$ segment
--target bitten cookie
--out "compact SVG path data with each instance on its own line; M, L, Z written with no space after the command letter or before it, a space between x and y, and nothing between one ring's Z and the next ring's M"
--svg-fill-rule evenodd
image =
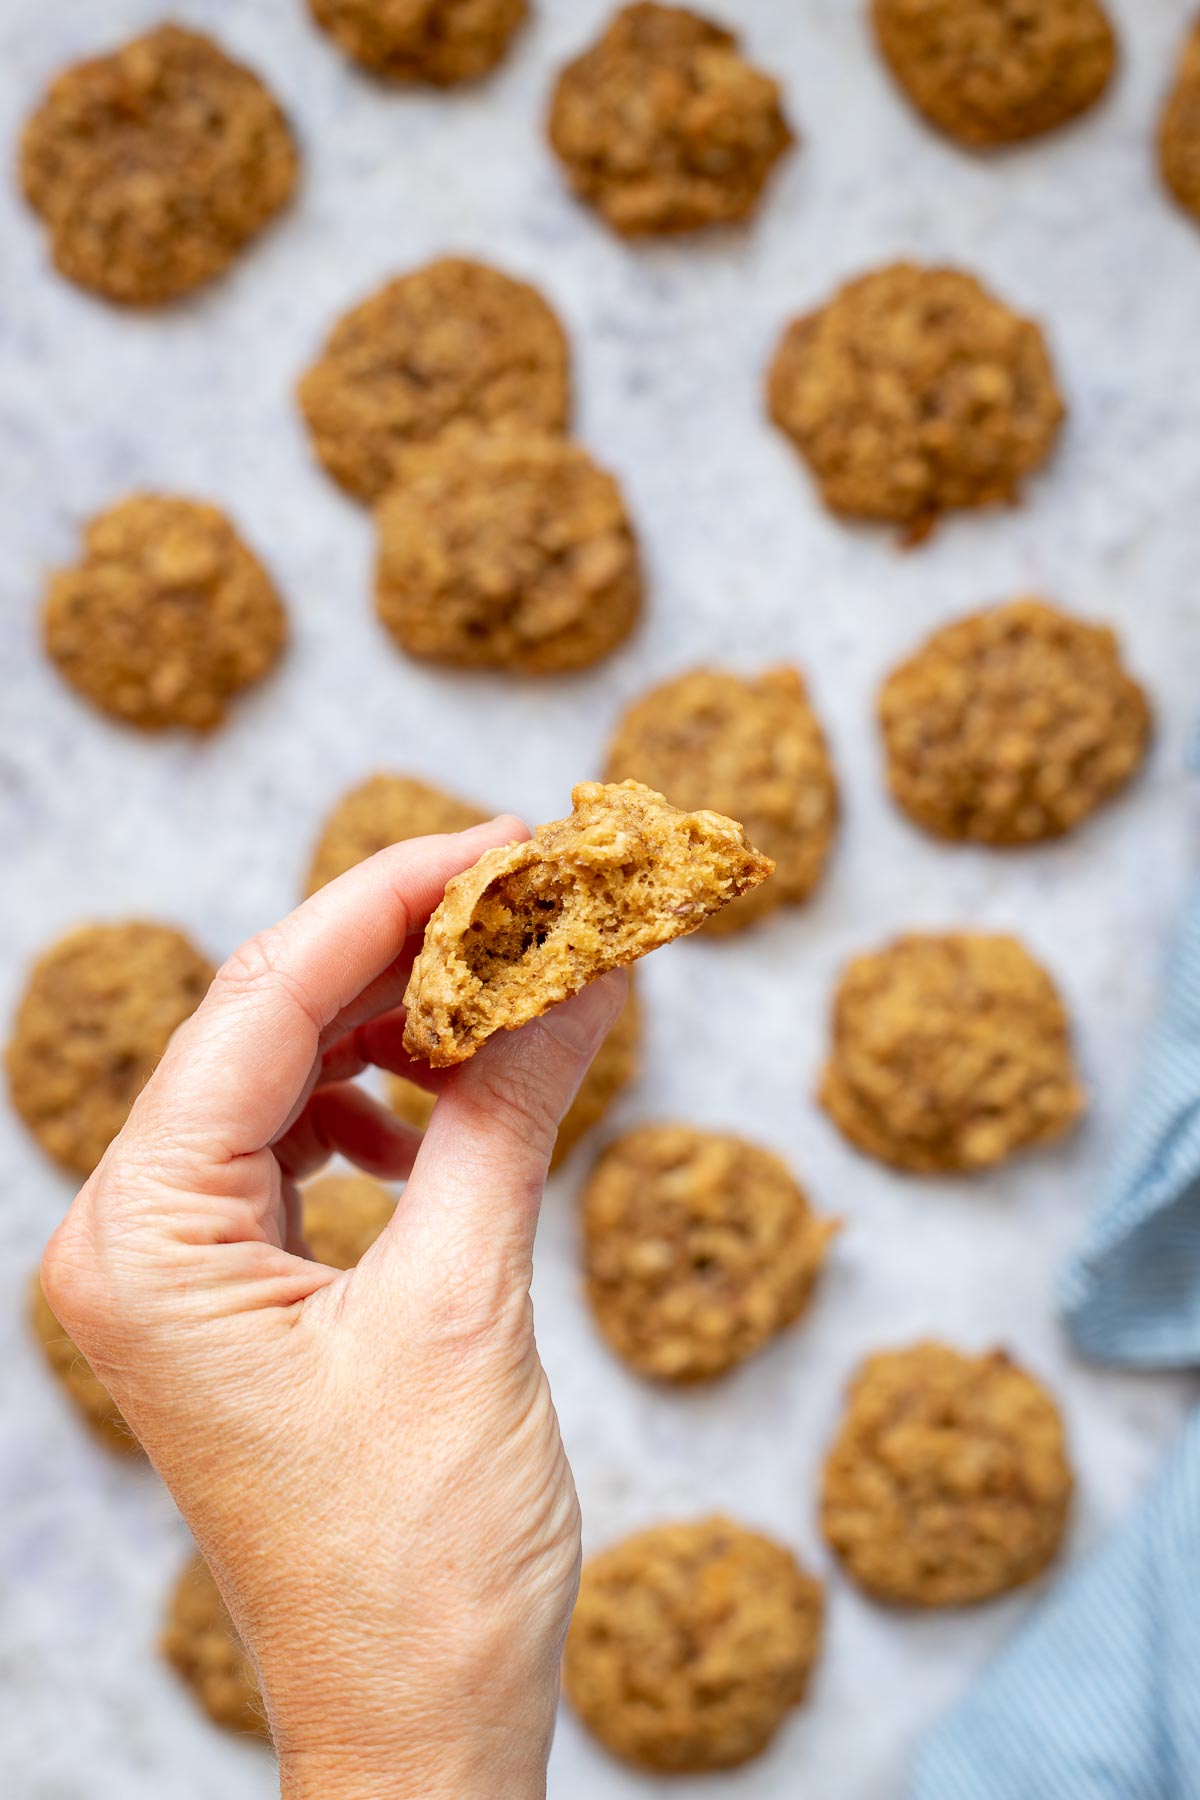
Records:
M972 1358L933 1341L869 1357L851 1384L847 1412L825 1466L821 1500L822 1529L855 1583L879 1600L905 1605L940 1608L980 1601L1030 1581L1046 1567L1059 1548L1068 1517L1073 1482L1058 1408L1043 1387L999 1352Z
M566 1696L585 1724L610 1751L638 1765L662 1771L699 1772L734 1767L762 1753L791 1709L802 1701L820 1646L823 1607L822 1590L783 1546L720 1516L641 1531L585 1563L565 1651L562 1679Z
M20 150L20 178L26 197L47 226L55 265L63 276L111 301L142 306L166 302L217 276L291 198L300 168L297 147L281 108L259 78L204 35L166 23L109 54L76 64L58 75L24 129Z
M161 1641L162 1653L194 1692L200 1705L214 1723L232 1732L270 1739L257 1676L238 1636L213 1575L198 1551L185 1565L173 1594L168 1622Z
M53 1374L74 1406L96 1436L112 1449L127 1455L140 1455L140 1446L121 1414L108 1390L58 1321L45 1296L39 1276L35 1273L30 1284L30 1324Z
M486 821L485 812L416 778L381 772L347 792L328 816L316 845L304 890L308 896L370 856L391 845L416 836L459 832Z
M528 13L527 0L381 0L309 0L313 17L346 54L375 74L391 80L447 86L477 79L491 71L502 59L512 37Z
M1162 113L1159 135L1160 164L1165 182L1179 203L1195 217L1200 218L1200 16L1197 17L1185 38L1175 79Z
M380 1235L394 1213L395 1196L373 1178L360 1174L327 1174L307 1184L301 1191L301 1230L313 1260L341 1270L352 1268Z

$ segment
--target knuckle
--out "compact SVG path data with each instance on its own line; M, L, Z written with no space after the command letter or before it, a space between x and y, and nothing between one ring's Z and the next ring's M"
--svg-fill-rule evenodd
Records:
M287 951L284 935L278 926L269 926L238 947L219 968L213 985L218 991L233 995L279 990L309 1018L315 1029L320 1030L324 1022L318 1005L293 970Z

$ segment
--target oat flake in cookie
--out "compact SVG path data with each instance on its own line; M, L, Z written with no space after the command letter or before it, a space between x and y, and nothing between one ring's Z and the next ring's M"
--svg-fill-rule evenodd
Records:
M270 1739L257 1675L237 1633L213 1575L198 1551L185 1565L173 1593L168 1622L161 1641L162 1653L193 1691L200 1705L215 1724L232 1732Z
M1169 189L1184 208L1200 220L1200 16L1196 17L1185 39L1174 83L1162 113L1159 136L1159 148L1162 173Z
M489 73L505 55L511 39L529 12L527 0L309 0L313 16L347 54L371 72L389 80L447 86L477 79Z

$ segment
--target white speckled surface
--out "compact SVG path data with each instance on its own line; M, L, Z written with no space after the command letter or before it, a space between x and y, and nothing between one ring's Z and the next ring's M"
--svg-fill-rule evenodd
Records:
M829 1645L808 1705L759 1764L727 1780L659 1785L614 1767L564 1718L550 1769L553 1800L730 1794L742 1800L888 1800L901 1792L907 1748L1019 1621L1031 1596L962 1616L910 1618L868 1607L831 1571L813 1524L814 1478L847 1372L866 1349L924 1332L1012 1347L1063 1394L1081 1477L1071 1556L1082 1555L1143 1487L1180 1419L1184 1383L1091 1372L1071 1359L1050 1315L1053 1272L1093 1202L1152 1004L1155 970L1194 848L1184 761L1200 671L1199 234L1160 197L1146 146L1185 7L1180 0L1119 0L1126 66L1111 101L1073 131L990 163L962 155L923 132L874 64L857 0L742 0L737 7L755 54L784 78L803 139L752 231L662 248L625 249L567 200L537 130L550 70L593 30L605 0L547 0L498 80L454 98L389 95L353 74L308 23L299 0L183 0L177 11L271 73L303 136L308 166L300 204L232 277L196 302L154 317L113 313L57 281L9 181L0 193L0 844L0 1013L9 1016L27 959L80 917L151 913L181 922L216 955L292 904L318 819L344 786L377 766L408 768L537 821L562 811L570 779L594 772L616 707L644 684L701 658L801 661L829 727L846 791L846 830L818 902L738 941L676 945L644 970L651 1032L646 1077L619 1117L676 1116L743 1129L790 1154L818 1203L848 1218L831 1273L807 1322L757 1362L707 1392L658 1394L626 1376L601 1350L578 1300L572 1214L578 1156L548 1193L536 1284L538 1324L585 1510L588 1546L668 1514L721 1506L780 1534L830 1577ZM429 673L392 653L369 608L369 521L311 467L288 390L334 313L387 274L450 246L491 257L545 285L576 343L579 433L623 477L647 547L652 607L638 641L593 675L543 686ZM25 1279L70 1192L3 1112L0 1228L0 1789L14 1800L262 1800L274 1790L269 1760L207 1728L153 1652L161 1602L187 1535L151 1473L115 1463L81 1434L25 1336ZM917 554L825 518L792 454L761 417L760 371L783 320L847 274L900 253L960 260L1048 324L1072 411L1061 454L1021 511L952 521ZM1013 859L935 848L891 814L881 789L870 705L879 676L914 639L956 612L1033 586L1117 625L1160 710L1160 740L1140 787L1070 843ZM1019 928L1060 977L1075 1014L1094 1112L1072 1145L973 1183L906 1183L851 1155L811 1104L831 979L844 956L898 927L948 922ZM136 483L176 487L225 502L277 572L291 606L296 642L283 670L208 743L129 736L84 710L38 658L35 608L44 570L70 556L81 519ZM0 115L5 143L51 70L156 18L144 0L7 0L0 29Z

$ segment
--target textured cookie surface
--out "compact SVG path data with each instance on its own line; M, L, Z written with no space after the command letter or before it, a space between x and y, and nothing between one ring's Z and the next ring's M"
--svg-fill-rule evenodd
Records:
M182 934L158 923L138 922L83 926L60 939L35 963L19 1007L5 1060L15 1109L49 1155L74 1174L89 1176L118 1131L166 1048L173 1031L196 1009L211 982L213 969Z
M527 0L309 0L314 17L348 55L373 72L389 79L447 85L477 79L490 71L502 59L511 38L528 12Z
M205 731L220 723L232 694L262 678L277 660L286 638L286 614L270 577L223 513L213 506L177 497L150 493L134 495L93 518L85 530L82 560L52 576L44 601L43 628L47 652L71 685L93 704L122 721L148 731L179 726Z
M1023 479L1047 459L1065 414L1044 336L1036 324L1012 312L970 275L951 269L895 264L848 283L818 312L796 319L786 330L769 373L768 396L771 416L805 457L829 510L844 515L899 524L918 537L947 509L1014 500Z
M654 688L630 706L621 719L609 749L606 780L634 778L662 792L673 804L689 809L708 807L741 820L750 839L777 864L773 880L714 916L706 929L721 933L738 931L779 905L802 902L820 880L837 823L838 793L822 730L812 710L802 678L795 669L780 666L751 679L718 669L698 669Z
M395 1197L377 1181L363 1174L328 1174L309 1183L301 1190L301 1225L304 1238L313 1260L344 1271L354 1266L380 1235L394 1213Z
M1038 600L1024 599L970 616L939 631L889 676L880 693L879 712L887 752L889 784L896 801L918 824L942 837L1017 846L1061 835L1076 825L1128 782L1146 754L1152 718L1144 691L1123 669L1114 633L1079 621Z
M110 1393L60 1324L45 1296L39 1276L35 1274L30 1285L30 1323L51 1370L75 1407L93 1431L106 1445L124 1454L139 1454L140 1446L126 1423Z
M765 880L774 865L748 844L741 826L715 812L680 813L655 792L631 781L615 785L584 783L573 788L571 815L542 826L526 842L487 851L477 864L452 880L431 918L405 994L407 1051L439 1067L465 1061L493 1032L518 1028L609 969L629 963L681 935L696 930L709 914Z
M310 895L360 862L391 845L413 837L462 831L483 822L487 815L479 809L417 779L397 774L381 773L367 779L343 796L327 819L315 849L306 884L306 893Z
M733 1767L759 1754L803 1695L819 1650L822 1620L822 1591L785 1548L720 1516L644 1530L585 1563L562 1670L566 1696L587 1726L612 1752L649 1769L698 1772Z
M450 431L507 428L561 433L569 415L569 353L566 337L554 313L535 289L491 267L459 258L443 258L395 279L346 313L335 325L321 353L299 384L298 396L318 457L335 480L357 497L374 501L394 482L401 452Z
M931 1607L977 1602L1027 1582L1042 1571L1059 1548L1069 1510L1072 1482L1059 1410L1043 1388L1001 1353L970 1357L936 1342L869 1357L851 1385L847 1412L823 1472L821 1512L824 1534L854 1580L870 1594L893 1603Z
M1160 161L1165 182L1180 204L1200 219L1200 17L1196 18L1185 40L1175 80L1162 114L1159 138Z
M577 194L596 208L613 228L626 234L680 231L741 219L753 210L773 165L793 141L777 83L742 58L735 35L685 8L637 3L619 10L595 44L563 69L556 84L549 119L549 138Z
M161 1646L164 1655L194 1691L199 1702L214 1723L232 1732L270 1738L255 1670L243 1648L216 1583L203 1557L198 1552L186 1565L176 1586Z
M19 171L25 194L48 228L55 265L65 277L113 301L131 304L164 303L221 273L241 249L290 199L298 174L298 153L285 117L261 80L204 36L167 23L107 55L76 64L57 77L23 131Z

